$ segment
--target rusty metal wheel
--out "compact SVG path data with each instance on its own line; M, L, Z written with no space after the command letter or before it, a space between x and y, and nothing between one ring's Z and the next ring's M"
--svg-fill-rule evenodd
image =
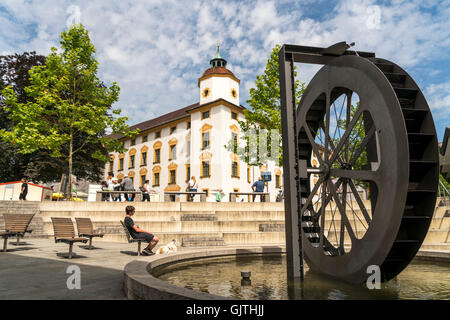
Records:
M436 200L438 181L438 153L436 132L428 105L421 91L411 77L402 69L393 63L383 59L352 56L340 56L321 68L308 85L297 110L297 118L299 159L307 164L307 171L300 180L303 247L306 261L311 269L352 283L362 283L368 278L367 267L371 265L379 265L383 282L391 279L403 270L414 257L421 245L429 228Z

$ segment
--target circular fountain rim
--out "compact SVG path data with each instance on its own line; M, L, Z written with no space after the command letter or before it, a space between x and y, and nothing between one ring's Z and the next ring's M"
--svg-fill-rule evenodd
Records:
M181 299L204 300L237 300L232 298L205 293L180 287L166 282L155 277L151 274L152 270L166 267L173 264L185 261L216 257L264 254L281 254L285 253L285 247L277 245L262 245L258 246L239 246L216 249L204 248L192 250L180 251L171 254L155 255L144 260L135 260L127 264L124 269L124 285L123 287L126 298L134 300L177 300Z

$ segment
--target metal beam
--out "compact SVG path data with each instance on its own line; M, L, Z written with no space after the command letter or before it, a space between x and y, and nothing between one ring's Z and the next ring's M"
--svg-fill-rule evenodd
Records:
M301 233L300 235L301 218L299 214L299 192L298 157L296 148L297 142L296 126L295 125L296 113L293 63L292 56L287 56L285 50L285 45L280 50L279 57L280 91L282 134L283 156L283 167L285 203L286 254L287 256L287 275L288 279L303 278L303 262Z

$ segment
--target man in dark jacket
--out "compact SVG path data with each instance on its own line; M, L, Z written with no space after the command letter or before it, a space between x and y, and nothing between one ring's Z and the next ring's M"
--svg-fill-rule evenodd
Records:
M153 255L152 249L154 248L159 241L159 239L151 233L139 228L140 227L136 226L132 218L135 212L135 208L132 206L127 206L125 210L126 210L126 216L124 220L124 224L128 230L130 234L133 239L142 239L150 244L143 250L143 255Z
M21 181L22 182L20 195L19 196L19 200L26 200L26 198L28 191L28 185L26 181L26 178L22 178Z
M133 183L133 180L127 175L125 175L124 180L122 183L123 190L126 191L135 191ZM133 192L130 196L125 192L124 191L125 200L128 201L134 201L135 197L135 195Z

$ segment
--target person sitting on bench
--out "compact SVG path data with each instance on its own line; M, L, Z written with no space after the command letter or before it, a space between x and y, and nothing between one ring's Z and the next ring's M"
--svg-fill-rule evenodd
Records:
M142 239L150 244L141 252L146 255L153 255L152 249L154 248L159 241L159 239L151 233L139 228L140 227L136 226L132 218L135 212L135 206L127 206L125 210L126 210L126 216L124 220L124 224L127 228L130 234L133 239Z

